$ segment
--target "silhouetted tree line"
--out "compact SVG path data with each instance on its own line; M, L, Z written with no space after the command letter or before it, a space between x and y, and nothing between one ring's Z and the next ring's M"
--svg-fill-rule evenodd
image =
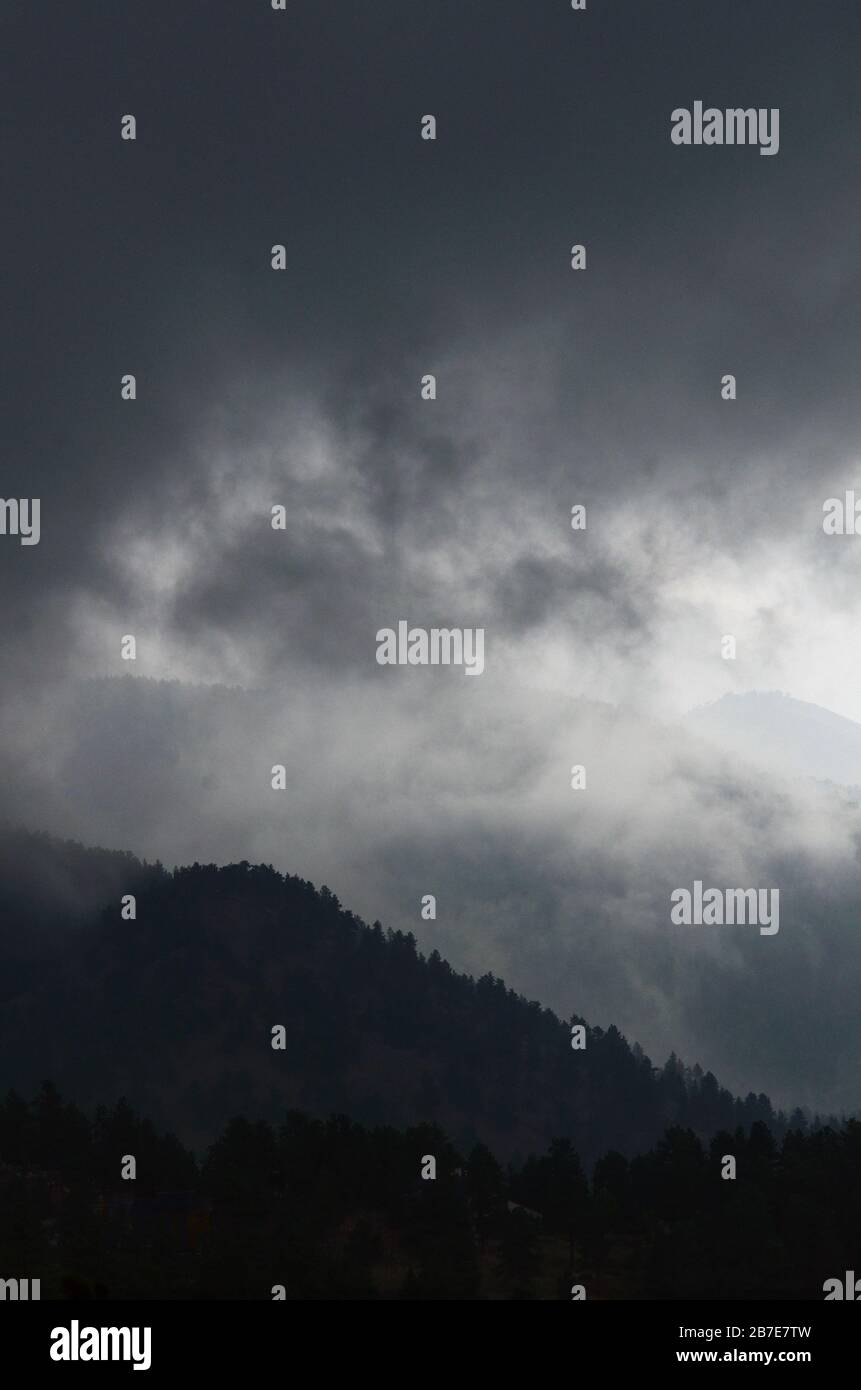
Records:
M41 1278L43 1298L271 1299L276 1285L291 1299L570 1299L573 1285L584 1285L587 1298L822 1298L822 1282L856 1266L861 1232L861 1126L854 1120L837 1129L791 1130L778 1143L761 1121L702 1143L690 1129L671 1128L652 1151L629 1160L616 1151L603 1155L588 1178L570 1141L555 1139L544 1154L505 1168L482 1143L462 1155L436 1125L369 1128L340 1116L322 1120L292 1111L278 1125L233 1118L200 1159L139 1116L123 1101L87 1116L46 1082L31 1103L11 1092L0 1106L0 1277ZM123 1182L120 1161L131 1154L137 1161L137 1179ZM737 1160L735 1180L720 1177L726 1154ZM422 1178L428 1156L436 1160L436 1178Z
M437 1123L465 1150L482 1141L503 1159L519 1162L558 1135L568 1136L588 1165L609 1148L629 1156L653 1146L669 1126L690 1128L705 1141L716 1131L765 1123L778 1138L805 1118L775 1113L765 1094L735 1098L709 1073L687 1068L674 1056L660 1069L614 1028L588 1027L585 1051L571 1051L570 1024L547 1009L518 995L490 973L478 979L455 972L435 950L425 959L411 934L364 924L328 890L260 865L194 866L169 871L123 855L21 832L0 836L0 1048L2 1084L30 1092L46 1074L90 1108L109 1095L126 1095L139 1110L198 1148L210 1140L231 1114L243 1113L274 1121L289 1108L316 1114L346 1113L366 1125ZM136 919L121 920L121 896L136 896ZM286 1029L286 1049L272 1050L270 1028L280 1024Z

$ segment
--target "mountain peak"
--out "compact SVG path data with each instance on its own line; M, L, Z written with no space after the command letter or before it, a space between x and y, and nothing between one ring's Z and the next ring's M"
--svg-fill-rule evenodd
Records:
M861 724L826 708L778 691L752 691L739 694L727 694L712 703L691 710L682 721L693 732L729 752L784 773L797 774L849 786L861 785Z

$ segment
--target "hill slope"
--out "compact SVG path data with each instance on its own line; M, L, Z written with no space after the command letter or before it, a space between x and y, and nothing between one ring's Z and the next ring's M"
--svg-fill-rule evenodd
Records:
M0 950L0 1085L29 1089L47 1075L89 1105L125 1097L191 1142L202 1142L234 1112L273 1118L289 1106L320 1114L340 1111L367 1123L408 1124L436 1120L461 1144L481 1140L506 1157L542 1150L554 1135L569 1136L587 1161L613 1147L629 1154L649 1147L670 1123L688 1124L703 1135L760 1119L782 1129L764 1095L737 1102L708 1074L686 1072L674 1057L659 1075L638 1048L631 1048L616 1029L589 1029L586 1050L571 1050L570 1028L550 1011L513 993L497 978L459 975L435 952L425 960L411 935L369 927L344 909L327 889L247 863L166 870L118 855L18 832L4 835L0 848L0 911L4 925ZM136 895L137 920L121 920L120 896ZM285 1028L286 1049L272 1049L272 1028ZM83 898L90 910L71 912Z

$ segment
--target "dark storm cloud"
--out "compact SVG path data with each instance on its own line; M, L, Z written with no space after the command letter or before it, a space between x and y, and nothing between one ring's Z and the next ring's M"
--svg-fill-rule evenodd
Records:
M117 8L20 7L5 23L10 57L7 97L17 120L9 151L14 203L6 229L11 299L6 413L12 457L75 520L84 515L82 479L96 488L102 521L181 475L195 474L189 444L239 374L269 373L290 384L298 364L333 387L328 406L340 417L383 382L376 418L402 407L419 363L443 347L511 330L522 316L570 324L566 386L607 424L606 406L636 414L639 382L665 384L650 408L654 444L676 431L682 411L722 432L751 429L750 411L738 426L698 381L704 359L730 356L779 415L804 387L808 410L831 387L843 336L857 333L850 315L839 323L844 274L855 278L849 211L852 137L843 117L854 80L850 43L860 21L844 10L837 23L807 4L764 3L716 8L683 3L598 5L582 19L559 5L471 4L298 5L281 17L263 5L133 3ZM712 99L784 106L784 139L779 158L765 162L748 151L676 151L668 141L669 107L700 92ZM591 246L592 267L583 285L560 273L568 243L579 236ZM115 389L121 369L139 371L142 395L131 424ZM267 269L268 246L285 240L291 269L280 283ZM418 142L418 115L437 111L441 138L429 148ZM119 115L137 112L141 138L131 147L118 140Z

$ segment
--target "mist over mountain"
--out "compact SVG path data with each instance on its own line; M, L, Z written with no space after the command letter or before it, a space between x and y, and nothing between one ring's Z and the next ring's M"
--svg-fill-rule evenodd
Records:
M779 692L749 692L742 694L729 694L689 712L684 721L687 728L727 751L738 755L754 766L763 766L782 775L792 773L861 789L861 724L806 701L798 700Z
M325 883L366 920L379 917L475 976L490 972L566 1017L574 1007L638 1040L650 1055L695 1057L737 1093L765 1091L777 1104L848 1113L859 1108L858 808L835 780L839 754L808 778L787 761L765 769L678 722L689 708L747 689L778 689L861 718L856 536L825 533L822 504L857 485L859 315L854 170L861 9L843 4L828 24L803 0L761 0L729 25L722 7L623 0L583 12L515 0L294 7L152 0L133 8L14 7L7 92L22 139L9 150L9 330L5 365L6 497L40 499L39 544L2 537L0 575L8 611L0 682L0 814L7 822L173 865L257 861ZM698 99L730 103L785 112L778 158L739 148L676 148L671 112ZM678 927L670 921L671 894L693 886L780 892L780 933L767 939L744 927ZM376 633L402 623L484 632L485 671L376 664ZM139 117L139 139L122 139L124 111ZM438 119L438 140L421 139L423 112ZM588 248L586 271L572 268L572 243ZM737 660L721 660L722 634L734 635ZM283 273L272 266L272 245L288 248ZM272 790L271 768L284 765L285 790ZM56 255L57 207L67 241ZM437 919L419 916L433 893Z
M274 1119L291 1107L389 1125L436 1121L461 1143L486 1142L504 1157L542 1151L553 1137L566 1136L588 1162L610 1148L629 1154L646 1150L670 1124L690 1126L706 1140L719 1130L764 1120L779 1135L787 1124L761 1093L738 1101L698 1066L687 1070L674 1054L660 1070L613 1027L603 1031L575 1012L567 1024L487 972L477 980L455 972L436 951L423 959L412 935L365 925L328 890L260 865L194 866L168 871L123 856L123 893L136 897L136 919L122 918L116 873L120 857L20 832L3 836L0 1045L3 1086L29 1092L46 1075L90 1105L121 1095L187 1140L204 1143L235 1113ZM91 900L102 896L102 907L70 927L64 893L56 887L65 880L84 886ZM571 1048L571 1023L586 1024L586 1048ZM27 960L9 958L19 937L31 942ZM272 1048L273 1028L285 1029L284 1048ZM34 913L43 925L37 942L29 934ZM27 893L9 891L17 879Z
M855 1003L861 964L856 902L860 818L849 794L837 787L749 763L689 730L610 705L517 685L488 671L476 682L450 672L405 671L407 681L391 683L379 667L377 680L311 694L299 686L251 691L124 677L60 684L0 707L0 768L9 821L173 865L248 860L326 883L368 921L378 917L475 976L491 973L565 1017L578 1007L600 1027L616 1026L656 1057L694 1057L738 1094L764 1091L781 1107L854 1114L860 1102L854 1050L861 1047L861 1024ZM720 887L780 889L780 930L768 939L751 926L681 927L670 922L670 894L699 880ZM421 920L421 902L428 893L437 897L436 920ZM586 766L587 788L571 790L572 765ZM286 767L286 791L272 790L271 768ZM42 753L48 730L52 756Z

